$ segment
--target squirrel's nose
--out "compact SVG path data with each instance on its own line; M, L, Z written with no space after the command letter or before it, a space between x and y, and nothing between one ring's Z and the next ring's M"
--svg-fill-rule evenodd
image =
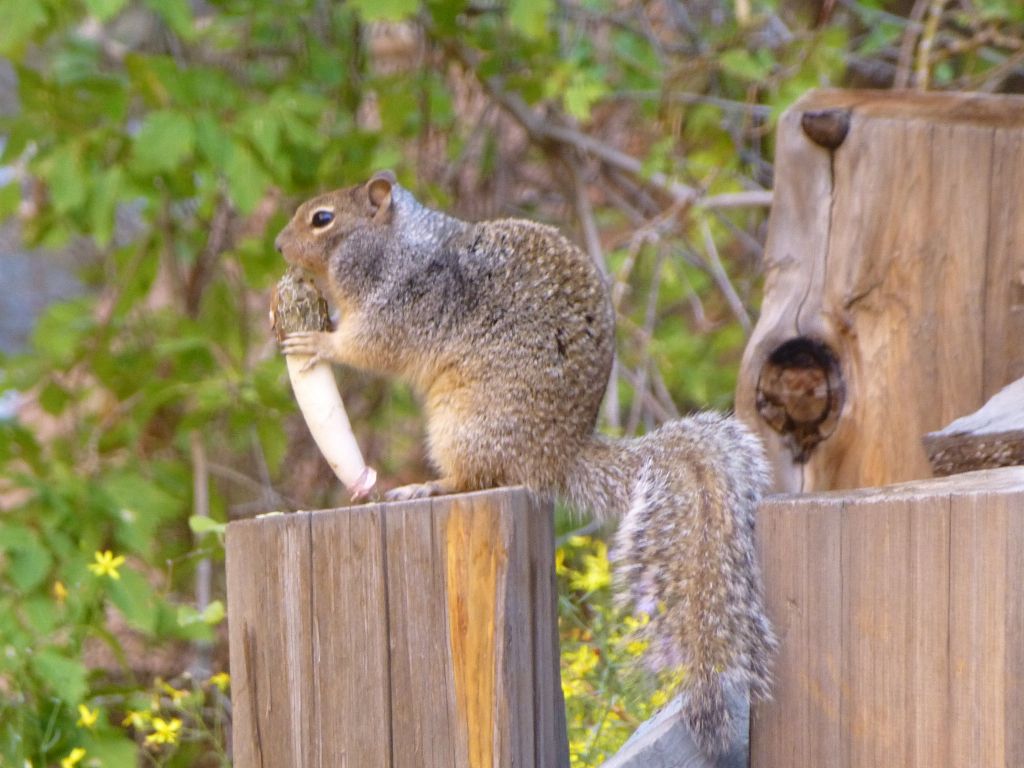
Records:
M274 241L274 245L277 252L283 255L283 243L282 238L283 232L278 234Z

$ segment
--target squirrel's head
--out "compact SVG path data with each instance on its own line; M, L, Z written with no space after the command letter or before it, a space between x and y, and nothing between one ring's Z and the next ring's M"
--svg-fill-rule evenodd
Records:
M291 220L275 239L275 246L289 263L302 267L320 277L325 276L332 261L332 255L340 253L345 242L351 240L380 241L379 233L367 239L362 237L389 225L393 216L392 191L397 184L395 175L390 171L380 171L363 184L328 192L301 204Z

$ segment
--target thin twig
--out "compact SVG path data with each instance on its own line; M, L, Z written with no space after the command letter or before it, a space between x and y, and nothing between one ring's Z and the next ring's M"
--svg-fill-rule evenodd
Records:
M265 485L240 471L231 467L208 461L207 466L210 474L237 484L264 497L259 503L265 505L268 491ZM277 509L286 508L294 510L299 508L299 502L281 494L271 487L268 492L272 494L272 503L269 509Z
M647 297L640 353L641 361L637 368L637 381L635 385L634 397L626 427L626 434L634 434L639 424L642 414L643 399L640 394L647 391L648 376L650 367L654 365L650 352L651 343L654 333L654 328L657 318L657 303L659 295L662 273L665 261L665 252L664 247L658 247L656 252L651 281Z
M608 273L607 266L592 206L587 193L587 187L577 160L568 156L566 163L569 169L572 181L575 211L581 228L585 245L589 255L603 276L607 277Z
M548 120L532 110L518 94L506 91L496 77L480 79L480 83L494 101L519 123L537 144L557 143L567 145L598 159L607 165L627 172L669 195L675 203L686 206L699 205L704 208L759 206L770 204L770 192L740 193L706 196L698 189L673 179L661 172L647 172L642 161L577 129ZM470 72L478 71L474 55L453 41L439 40L441 45Z
M929 85L931 70L931 52L937 33L943 10L948 0L931 0L917 52L915 87L920 90L927 90Z
M642 392L635 386L638 381L638 374L631 371L623 365L622 370L622 375L634 388L634 397L642 397L644 401L644 405L658 422L663 422L678 418L678 410L666 408L646 387ZM638 328L634 328L634 333L639 334L643 332Z
M979 91L991 93L997 91L1008 76L1024 63L1024 49L1009 57L1002 63L986 74L985 79L978 88Z
M912 68L913 54L922 30L922 20L931 0L916 0L907 19L907 23L902 36L897 61L894 83L894 88L900 89L909 87Z
M668 389L660 370L659 366L654 366L651 371L651 376L654 393L661 410L667 416L662 420L671 420L678 419L681 415Z
M566 160L572 179L576 213L580 223L588 253L606 280L609 276L605 257L593 211L587 192L587 187L577 160L570 156ZM612 366L602 407L606 422L610 428L617 430L621 427L620 406L616 361L613 355Z
M741 325L746 336L750 335L752 328L751 320L746 308L732 284L723 266L708 223L706 219L700 218L700 224L705 252L707 257L710 274L729 305L734 315Z
M204 445L198 430L192 430L189 435L193 482L193 515L202 518L210 518L208 463ZM209 557L204 557L196 564L195 587L195 597L196 609L201 615L210 604L212 589L212 564ZM207 641L197 641L195 645L196 655L191 667L193 679L204 680L212 673L212 645Z

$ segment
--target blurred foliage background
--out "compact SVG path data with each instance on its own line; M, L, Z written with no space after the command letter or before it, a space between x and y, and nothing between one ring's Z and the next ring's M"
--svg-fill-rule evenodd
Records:
M297 417L281 361L267 331L268 291L283 269L271 241L297 203L318 191L360 181L388 166L425 201L469 218L524 216L557 224L578 241L609 274L619 319L619 357L602 416L606 431L635 434L694 407L729 407L740 353L754 316L772 177L772 134L777 115L805 91L817 86L1024 91L1024 5L1015 0L297 0L0 0L0 301L8 327L32 328L30 338L8 337L0 384L0 766L212 766L230 764L221 538L224 521L269 511L341 504L344 500ZM564 680L575 766L598 765L665 697L636 667L629 622L610 601L606 551L600 533L564 513L559 521ZM418 410L407 390L352 371L338 373L361 446L391 485L426 477Z

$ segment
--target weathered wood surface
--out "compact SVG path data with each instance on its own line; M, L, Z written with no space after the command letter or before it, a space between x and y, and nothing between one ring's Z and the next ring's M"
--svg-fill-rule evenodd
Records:
M777 137L775 192L766 253L766 282L762 313L745 353L737 395L737 412L764 437L774 465L778 490L794 492L877 486L931 475L921 436L978 407L1001 387L1024 374L1024 159L1024 98L957 94L821 91L810 93L782 116ZM834 128L849 123L845 136Z
M602 764L600 768L748 768L748 734L744 728L735 745L729 752L716 758L712 758L702 753L696 745L681 716L681 699L677 697L647 721L640 725L619 751L609 760ZM749 708L746 698L734 697L728 702L739 722L748 722Z
M970 473L876 489L768 498L760 507L758 525L768 609L781 640L772 701L754 706L751 728L751 768L878 768L947 768L1024 765L1024 589L1024 467Z
M1002 388L978 411L957 419L941 430L924 435L923 441L933 471L937 476L988 468L1024 465L1024 377Z
M560 684L551 507L517 488L428 500L275 516L231 523L226 537L235 765L241 768L362 768L506 768L568 768L568 752Z

